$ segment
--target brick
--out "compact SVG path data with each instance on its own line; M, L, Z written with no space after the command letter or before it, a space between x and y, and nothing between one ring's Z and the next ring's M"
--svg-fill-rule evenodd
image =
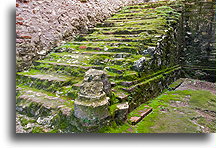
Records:
M133 117L132 116L129 120L133 126L134 125L137 124L139 122L152 111L152 108L145 108L147 109L139 110L138 112L138 116ZM145 107L150 107L148 106L147 106Z
M148 108L150 109L142 110L140 116L141 114L142 119L143 118L149 114L152 110L152 108Z
M130 121L132 124L133 125L137 124L141 119L141 117L132 117L131 116Z

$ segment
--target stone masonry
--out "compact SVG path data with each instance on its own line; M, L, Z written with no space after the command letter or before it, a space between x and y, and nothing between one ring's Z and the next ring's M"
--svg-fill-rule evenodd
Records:
M140 3L148 0L85 0L87 1L76 0L17 0L16 5L16 58L17 62L16 63L17 71L21 71L28 68L35 59L41 58L45 55L51 50L62 43L62 41L66 41L70 40L74 38L80 33L86 32L89 28L94 27L96 23L100 22L109 17L121 7L130 4Z

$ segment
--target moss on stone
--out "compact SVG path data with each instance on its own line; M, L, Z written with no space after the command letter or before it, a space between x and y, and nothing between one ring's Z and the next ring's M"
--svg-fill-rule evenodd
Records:
M153 108L153 112L152 112L140 122L136 126L132 126L127 123L121 126L114 126L107 129L106 133L126 133L131 131L134 133L198 133L202 132L200 127L193 121L197 120L196 122L202 126L209 128L211 132L215 132L215 120L209 121L199 115L196 111L196 109L207 110L211 111L213 109L210 107L206 107L212 104L209 106L214 106L215 110L215 95L214 95L207 91L191 90L186 90L182 91L168 91L156 98L147 102L147 103L143 104L133 111L128 115L128 119L133 116L139 115L137 111L143 109L147 105ZM191 100L189 102L191 106L183 106L175 107L171 105L173 102L186 101L184 98L190 96ZM205 96L206 99L202 100L201 96ZM195 102L194 104L194 100L200 100ZM213 101L210 104L209 101L211 100Z
M33 127L32 131L30 132L33 133L45 133L44 129L40 127Z

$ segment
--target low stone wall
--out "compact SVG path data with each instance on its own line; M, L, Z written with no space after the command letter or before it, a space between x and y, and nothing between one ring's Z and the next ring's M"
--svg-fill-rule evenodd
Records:
M17 0L16 5L16 49L17 71L21 71L27 68L31 64L33 60L40 58L47 54L51 49L61 44L62 41L72 40L74 38L80 33L85 33L89 28L93 27L96 23L100 22L109 17L121 7L126 5L138 3L142 3L149 0L68 0L35 0Z

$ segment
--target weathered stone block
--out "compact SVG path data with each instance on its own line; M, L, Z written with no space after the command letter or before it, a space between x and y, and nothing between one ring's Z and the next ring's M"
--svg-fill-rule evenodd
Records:
M127 118L127 116L129 108L128 102L126 102L124 103L119 104L115 107L117 107L115 114L115 119L117 122L118 123L124 122Z
M110 92L111 85L107 78L106 74L104 71L93 69L91 69L87 71L85 75L84 80L80 88L80 91L77 98L74 103L74 113L75 117L79 118L83 126L95 126L100 125L102 120L106 119L109 115L108 109L109 101L109 96L108 98L107 96Z

